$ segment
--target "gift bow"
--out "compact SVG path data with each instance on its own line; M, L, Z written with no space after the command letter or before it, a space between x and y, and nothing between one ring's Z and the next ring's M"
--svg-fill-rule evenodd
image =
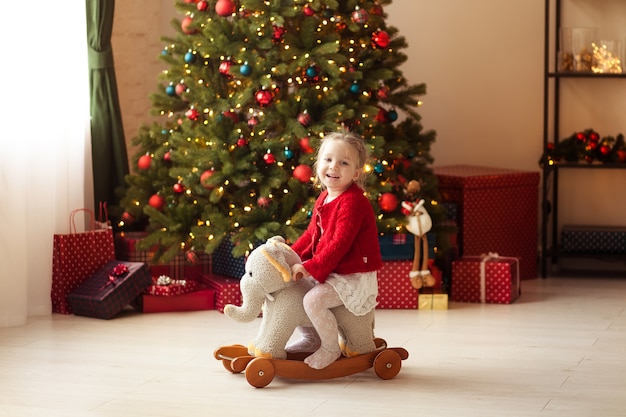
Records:
M117 277L118 277L125 274L129 271L127 266L124 264L120 264L116 265L108 276L108 279L104 286L100 289L103 289L110 285L116 285L116 281Z

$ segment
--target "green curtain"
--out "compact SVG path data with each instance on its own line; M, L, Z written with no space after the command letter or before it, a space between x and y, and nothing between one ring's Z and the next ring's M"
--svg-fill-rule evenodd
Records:
M119 199L116 195L115 189L125 186L124 178L129 172L126 147L116 81L111 40L115 4L115 0L86 0L89 70L92 150L94 193L94 207L98 207L99 202L106 202L110 205L117 205Z

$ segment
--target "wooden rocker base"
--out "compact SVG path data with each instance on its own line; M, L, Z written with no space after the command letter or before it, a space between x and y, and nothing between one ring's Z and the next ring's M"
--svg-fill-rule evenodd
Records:
M277 359L249 356L246 346L240 345L234 345L219 347L214 353L215 358L222 361L224 368L232 373L240 373L245 371L246 381L255 388L262 388L266 386L277 376L294 379L307 380L322 380L343 377L362 372L373 367L375 372L378 377L385 380L394 378L399 372L401 368L401 361L408 358L408 352L404 348L396 347L389 348L384 340L379 338L375 339L377 349L372 352L351 357L342 357L324 369L313 369L302 361L311 353L301 354L288 354L287 359Z

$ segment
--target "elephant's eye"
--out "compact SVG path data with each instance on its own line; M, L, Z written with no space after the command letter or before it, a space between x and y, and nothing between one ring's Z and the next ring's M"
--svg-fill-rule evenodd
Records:
M252 276L252 271L248 272L248 274L251 278Z

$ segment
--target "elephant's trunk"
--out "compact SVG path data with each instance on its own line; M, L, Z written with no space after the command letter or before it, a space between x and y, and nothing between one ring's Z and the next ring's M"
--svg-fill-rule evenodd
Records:
M251 280L244 276L240 282L240 287L242 295L242 306L229 305L225 306L224 311L225 314L237 322L249 322L258 317L261 311L266 295L262 288Z

